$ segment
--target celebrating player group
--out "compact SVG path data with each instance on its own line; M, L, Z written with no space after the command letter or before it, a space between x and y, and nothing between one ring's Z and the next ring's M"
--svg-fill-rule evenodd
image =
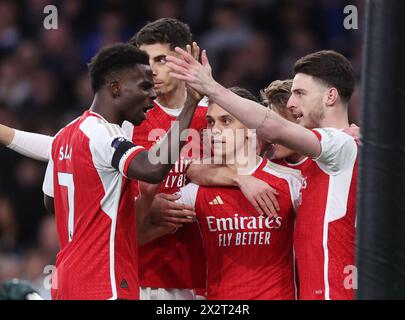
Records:
M63 128L53 137L17 130L0 124L0 142L21 154L48 163L43 185L44 202L47 209L55 214L60 250L56 258L56 268L52 275L52 299L130 299L153 300L235 299L239 300L354 299L354 290L347 278L347 268L355 265L356 194L359 128L349 124L348 107L355 83L351 63L342 55L334 51L318 51L300 58L292 67L295 78L264 84L260 95L239 87L225 88L213 78L207 52L194 43L188 25L176 19L164 18L146 24L129 41L102 48L89 62L89 75L94 96L93 102L81 116Z

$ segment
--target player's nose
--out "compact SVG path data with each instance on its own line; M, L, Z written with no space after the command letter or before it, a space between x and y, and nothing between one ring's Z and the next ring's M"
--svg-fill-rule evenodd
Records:
M150 62L151 69L153 78L157 77L157 68L156 68L154 63L152 61L152 63Z
M211 130L213 135L219 135L223 132L222 131L219 126L218 124L214 124L214 125Z
M296 105L293 97L292 94L287 102L287 108L291 110L292 110L297 107L296 106Z

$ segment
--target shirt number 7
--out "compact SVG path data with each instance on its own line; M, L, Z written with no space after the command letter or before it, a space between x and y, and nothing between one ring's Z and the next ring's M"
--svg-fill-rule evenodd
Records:
M74 230L74 195L75 189L74 185L73 176L72 174L64 173L59 173L58 171L58 179L59 185L67 187L68 193L68 232L69 242L72 241L73 234Z

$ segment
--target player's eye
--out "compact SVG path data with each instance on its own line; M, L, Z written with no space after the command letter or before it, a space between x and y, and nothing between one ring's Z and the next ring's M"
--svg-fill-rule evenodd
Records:
M166 56L162 56L161 58L160 56L157 62L160 64L165 64L166 62Z
M212 127L214 125L214 121L211 119L207 119L207 125L208 127Z
M225 118L222 120L225 125L230 125L232 123L232 119L228 118Z

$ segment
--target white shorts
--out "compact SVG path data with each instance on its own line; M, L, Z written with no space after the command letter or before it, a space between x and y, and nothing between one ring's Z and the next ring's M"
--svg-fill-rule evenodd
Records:
M200 296L195 294L195 290L191 289L174 289L158 288L144 287L140 287L140 300L205 300L205 297Z

